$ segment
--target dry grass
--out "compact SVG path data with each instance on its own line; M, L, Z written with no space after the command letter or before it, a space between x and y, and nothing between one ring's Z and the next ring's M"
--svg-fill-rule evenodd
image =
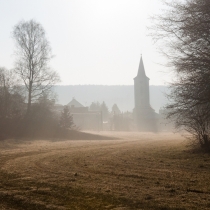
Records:
M31 141L18 141L13 140L0 143L0 177L1 181L0 186L0 209L27 209L31 210L54 209L84 209L97 210L110 209L119 210L142 209L155 209L159 210L176 209L210 209L210 156L207 154L192 153L186 146L184 139L177 135L171 134L125 133L114 132L110 133L106 132L102 132L101 134L108 136L118 137L120 140L86 140L54 141L35 140Z

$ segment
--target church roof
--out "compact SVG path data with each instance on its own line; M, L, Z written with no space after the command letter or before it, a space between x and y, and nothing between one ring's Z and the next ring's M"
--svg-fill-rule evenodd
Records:
M83 105L78 102L74 97L67 105L71 107L71 106L78 107L85 107Z
M139 67L137 76L146 76L143 62L142 56L141 55L140 64L139 62Z
M139 66L137 76L133 79L138 78L145 78L145 76L148 80L149 79L146 75L143 62L142 56L141 55Z

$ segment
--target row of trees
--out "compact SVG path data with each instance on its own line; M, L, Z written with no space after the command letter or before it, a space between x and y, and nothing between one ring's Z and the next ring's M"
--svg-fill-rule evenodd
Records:
M0 138L31 136L35 136L39 135L44 136L53 136L57 130L71 127L73 123L72 117L66 107L65 107L59 122L59 120L54 111L55 98L51 91L51 87L57 82L59 81L59 75L49 67L49 62L52 57L50 45L46 37L45 32L42 26L34 20L22 21L15 26L12 33L16 45L15 56L16 56L15 65L13 70L8 70L5 68L0 68L0 124L1 134Z
M176 78L171 85L171 93L169 96L171 103L166 107L169 111L168 118L174 120L176 127L186 130L190 135L191 140L203 148L210 149L210 0L191 0L177 1L164 2L166 7L165 12L160 15L153 18L154 24L152 28L152 36L157 44L159 42L159 49L167 58L169 62L168 64L173 70Z
M4 68L0 68L0 130L1 128L0 138L5 138L3 137L7 136L10 131L10 129L14 131L15 126L19 123L19 119L20 119L22 115L23 97L21 93L21 89L17 86L18 81L16 75L12 72L14 71L8 71L8 70Z
M102 112L102 114L103 120L107 121L109 119L109 115L110 113L108 108L105 102L104 101L100 104L99 102L92 102L89 108L91 112L92 111L98 111ZM121 112L116 104L115 103L112 107L111 113L112 112L114 114L120 114Z

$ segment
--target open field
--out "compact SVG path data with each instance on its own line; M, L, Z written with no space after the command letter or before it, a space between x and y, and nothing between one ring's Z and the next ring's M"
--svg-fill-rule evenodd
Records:
M54 141L40 140L26 141L10 140L0 142L0 209L10 210L17 209L37 210L48 209L58 209L62 210L67 209L75 210L82 209L97 210L110 209L119 210L142 209L169 210L176 209L210 209L210 156L207 154L192 153L183 138L174 134L161 134L110 132L101 132L100 134L119 138L119 140L82 140Z

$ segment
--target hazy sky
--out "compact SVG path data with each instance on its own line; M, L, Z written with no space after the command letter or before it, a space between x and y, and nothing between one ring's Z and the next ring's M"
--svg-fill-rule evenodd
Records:
M0 41L0 65L8 68L12 68L14 63L14 42L10 36L14 26L20 21L34 19L43 25L52 48L52 51L55 56L51 62L51 67L59 73L62 81L60 84L70 85L81 84L123 85L132 85L137 72L141 53L142 53L145 67L147 75L150 79L150 85L156 85L165 84L165 82L170 80L170 74L166 73L167 69L160 65L163 61L152 42L151 38L146 36L148 32L146 28L150 23L149 16L159 11L161 4L161 0L0 0L0 24L1 28Z

